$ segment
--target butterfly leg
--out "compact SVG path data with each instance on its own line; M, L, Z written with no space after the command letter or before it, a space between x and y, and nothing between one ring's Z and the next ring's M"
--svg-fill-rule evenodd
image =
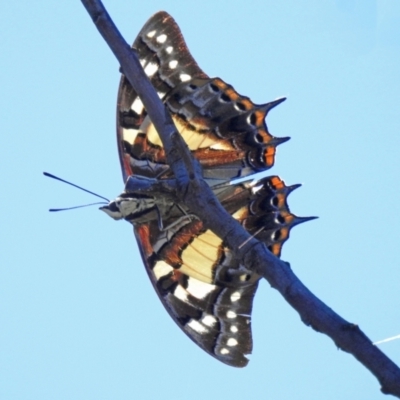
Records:
M157 205L156 204L156 209L158 217L158 227L160 231L166 231L172 228L186 220L188 220L188 222L190 222L194 219L198 219L198 217L194 214L187 214L185 210L183 209L178 205L177 205L184 215L183 215L170 224L168 226L164 227L162 219L161 213Z

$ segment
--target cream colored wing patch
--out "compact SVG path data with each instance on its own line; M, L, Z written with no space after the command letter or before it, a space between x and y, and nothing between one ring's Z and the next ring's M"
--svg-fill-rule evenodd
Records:
M177 129L182 136L191 151L204 148L210 148L210 147L221 150L232 150L231 144L225 140L219 140L215 137L210 137L210 134L197 132L194 128L191 128L189 124L185 124L181 119L173 115L172 116L174 123ZM148 141L157 146L162 147L162 143L158 134L154 126L147 116L140 128L140 131L146 133Z
M184 249L181 255L182 264L179 269L183 273L200 281L207 283L212 283L214 279L214 271L220 260L223 249L221 239L209 230L208 229L205 233L198 236Z

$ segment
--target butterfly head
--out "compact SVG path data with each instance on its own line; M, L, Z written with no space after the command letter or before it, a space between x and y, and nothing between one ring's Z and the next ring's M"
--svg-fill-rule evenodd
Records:
M142 216L155 208L155 202L154 198L143 196L132 195L125 192L113 200L108 203L108 205L98 208L105 213L115 220L125 219L131 222L136 222L134 221L140 220Z

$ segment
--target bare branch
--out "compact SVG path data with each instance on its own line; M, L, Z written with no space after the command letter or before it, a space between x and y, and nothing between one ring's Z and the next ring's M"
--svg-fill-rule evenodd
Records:
M186 144L178 133L170 116L144 72L134 52L122 37L99 0L81 0L98 29L118 60L125 75L141 99L161 138L166 151L168 162L177 180L178 194L184 203L198 215L206 226L223 239L245 266L263 276L286 300L300 315L303 322L317 331L330 336L338 348L351 354L375 375L381 385L381 391L386 394L391 394L400 398L400 369L384 354L378 349L356 324L349 323L337 314L308 290L292 271L289 264L276 257L261 243L249 235L237 221L232 218L218 202L208 185L203 181L198 163L193 158Z

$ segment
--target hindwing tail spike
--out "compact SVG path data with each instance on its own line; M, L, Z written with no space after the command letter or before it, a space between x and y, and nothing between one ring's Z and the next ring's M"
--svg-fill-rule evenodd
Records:
M298 217L297 215L292 223L292 226L298 225L303 223L317 219L319 218L317 216L305 217Z
M260 106L260 110L261 108L264 112L266 116L267 115L269 111L277 106L286 100L286 97L282 97L275 100L264 104Z

